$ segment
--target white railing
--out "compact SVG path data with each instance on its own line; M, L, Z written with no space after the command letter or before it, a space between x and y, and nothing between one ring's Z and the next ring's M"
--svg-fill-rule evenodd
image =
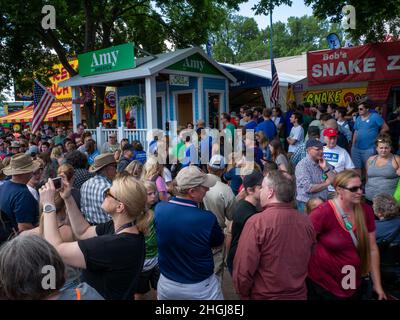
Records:
M119 143L123 138L127 138L130 143L136 140L140 141L144 148L147 150L147 129L129 129L125 127L119 127L116 129L112 129L104 128L101 124L95 129L84 129L91 133L93 138L96 142L99 149L108 139L110 134L116 134Z

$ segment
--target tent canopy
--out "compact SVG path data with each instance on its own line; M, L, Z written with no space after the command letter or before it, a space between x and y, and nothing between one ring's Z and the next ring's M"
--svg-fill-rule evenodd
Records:
M0 117L0 123L22 123L31 122L33 117L33 104L29 105L29 106L22 110L15 112L3 117ZM68 102L54 102L50 108L48 113L43 121L55 121L57 117L64 114L72 111L72 102L70 101Z

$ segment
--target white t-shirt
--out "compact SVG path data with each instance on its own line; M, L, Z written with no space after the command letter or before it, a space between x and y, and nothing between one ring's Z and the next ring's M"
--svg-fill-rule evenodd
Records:
M290 132L289 138L297 140L296 141L296 143L294 144L289 145L288 152L290 152L294 153L297 149L300 143L303 142L304 138L304 131L302 127L303 126L296 126L298 127L293 126Z
M334 167L336 172L340 172L347 169L354 169L354 165L352 160L349 154L344 148L337 146L334 148L330 149L326 146L324 146L323 150L324 158L328 163ZM333 185L329 185L328 191L334 191Z

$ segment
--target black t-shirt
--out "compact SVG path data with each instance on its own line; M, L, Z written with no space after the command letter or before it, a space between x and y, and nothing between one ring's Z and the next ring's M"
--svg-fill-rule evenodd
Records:
M247 220L253 215L257 212L256 207L249 202L245 200L240 200L233 214L232 233L232 239L230 248L227 259L227 264L230 270L234 269L233 268L233 263L238 244L241 234Z
M133 300L138 279L143 267L145 256L145 242L143 234L133 234L127 233L115 234L113 220L106 223L97 225L96 230L98 237L78 241L78 244L85 258L86 264L86 270L83 270L83 280L98 291L106 300Z

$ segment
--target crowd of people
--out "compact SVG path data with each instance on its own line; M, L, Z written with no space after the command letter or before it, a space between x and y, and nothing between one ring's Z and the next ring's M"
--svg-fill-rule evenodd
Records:
M111 133L100 147L81 123L76 132L47 126L39 133L4 133L0 137L0 299L107 299L111 300L148 299L186 299L213 300L225 299L220 285L227 271L232 276L234 289L241 299L343 300L400 298L400 163L399 148L400 106L384 119L367 99L343 108L333 104L316 106L291 104L284 114L279 108L240 107L240 114L221 113L222 127L217 138L202 120L179 129L176 139L168 134L154 137L146 149L140 141L129 141ZM43 285L43 268L52 265L56 275L51 290Z

